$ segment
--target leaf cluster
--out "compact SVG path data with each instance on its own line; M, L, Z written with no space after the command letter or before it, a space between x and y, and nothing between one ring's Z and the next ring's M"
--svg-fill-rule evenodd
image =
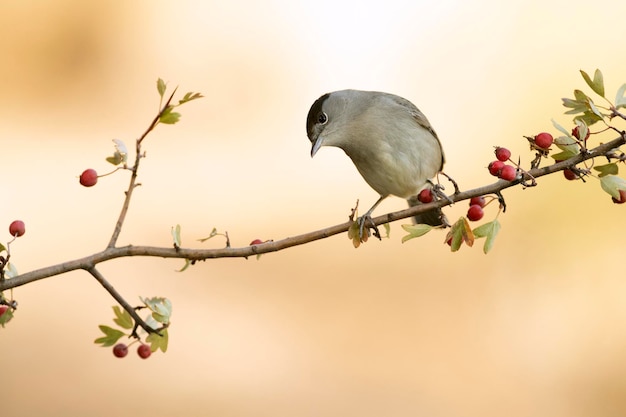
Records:
M139 297L143 304L135 310L147 308L150 312L145 321L154 331L146 335L145 342L150 345L152 352L159 350L166 352L168 344L168 330L172 309L172 303L166 298L161 297L145 298ZM109 347L115 345L124 336L141 340L141 336L137 332L138 326L133 319L130 313L119 306L113 306L114 317L113 322L119 327L117 328L105 325L100 325L99 328L104 335L96 339L94 343L99 344L103 347Z

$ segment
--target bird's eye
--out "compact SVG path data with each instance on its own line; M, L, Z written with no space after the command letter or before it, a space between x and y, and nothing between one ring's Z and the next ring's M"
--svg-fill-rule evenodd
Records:
M321 112L318 117L318 123L322 124L322 125L327 123L328 119L327 113Z

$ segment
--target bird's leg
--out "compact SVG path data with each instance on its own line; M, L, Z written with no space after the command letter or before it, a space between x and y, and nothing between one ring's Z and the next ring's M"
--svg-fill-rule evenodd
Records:
M375 231L374 235L380 239L380 233L377 227L373 222L371 218L371 214L375 209L387 196L381 196L367 212L362 216L357 219L359 227L359 237L362 242L363 238L365 229L365 225L368 219Z
M455 189L454 194L456 194L460 193L460 190L456 181L444 172L442 171L441 171L438 173L446 177L453 185L454 189Z
M443 199L447 201L451 204L453 203L453 200L447 195L443 192L444 188L440 183L435 184L429 180L426 181L431 185L431 191L438 201L439 200Z

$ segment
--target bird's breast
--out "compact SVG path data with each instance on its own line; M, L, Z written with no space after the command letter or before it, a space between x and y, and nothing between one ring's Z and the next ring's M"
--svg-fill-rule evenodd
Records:
M385 135L384 140L379 140L369 144L355 143L344 149L366 182L381 195L394 195L399 197L406 198L416 195L425 184L427 180L434 177L440 169L442 157L439 142L428 132L419 130L418 135L409 138Z

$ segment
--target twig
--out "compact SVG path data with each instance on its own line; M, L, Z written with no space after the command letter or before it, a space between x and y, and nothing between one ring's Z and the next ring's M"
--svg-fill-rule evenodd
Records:
M136 142L136 149L135 162L133 167L131 170L132 172L128 188L125 193L125 197L120 214L116 223L113 233L109 242L106 248L111 248L115 247L118 238L121 232L122 226L127 214L129 208L133 190L140 184L136 183L140 161L143 156L141 148L141 145L143 141L151 131L155 128L164 112L167 110L176 91L176 88L159 112L152 121L150 125Z
M135 326L133 330L133 334L136 334L137 325L141 327L148 333L154 333L155 329L151 328L137 313L135 308L128 303L121 295L104 277L94 266L84 269L91 274L122 307L129 313L134 320Z

